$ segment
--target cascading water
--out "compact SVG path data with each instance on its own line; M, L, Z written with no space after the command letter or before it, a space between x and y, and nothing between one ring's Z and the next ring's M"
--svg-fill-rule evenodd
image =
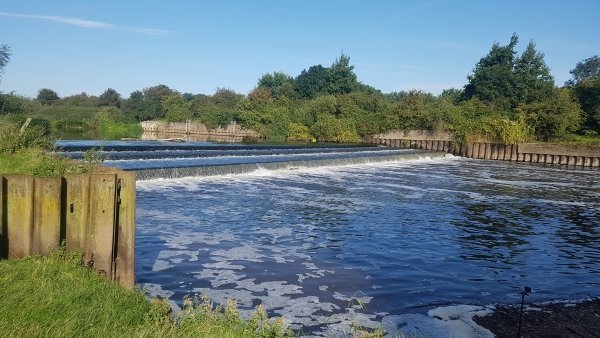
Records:
M579 299L600 294L600 175L598 170L576 170L497 161L470 160L433 153L373 147L361 147L291 148L235 146L228 149L136 149L140 157L117 157L126 148L113 149L113 165L138 171L137 195L136 278L152 292L179 304L184 295L205 293L218 303L232 297L245 312L260 303L305 334L338 336L351 333L351 326L381 327L391 334L405 333L420 336L489 336L489 332L470 322L468 317L487 310L458 304L518 303L524 284L535 290L529 300ZM175 151L214 151L213 156L171 157ZM150 151L164 151L165 158L144 159L141 154ZM460 323L436 319L431 316L457 318Z

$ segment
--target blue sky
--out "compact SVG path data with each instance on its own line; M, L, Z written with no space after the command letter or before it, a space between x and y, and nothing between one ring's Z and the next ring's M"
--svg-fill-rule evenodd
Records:
M35 97L39 88L53 88L61 97L83 92L97 96L110 86L127 98L132 91L159 84L165 84L182 92L211 94L219 87L226 87L245 94L253 88L262 74L280 70L295 77L302 70L316 64L328 66L343 52L349 55L359 80L386 92L415 89L438 93L445 88L462 87L477 61L486 54L495 41L506 44L515 31L520 37L519 51L532 39L543 53L557 84L562 85L577 62L600 53L600 1L589 0L489 1L399 0L395 1L313 0L195 1L129 1L117 0L88 1L0 0L0 44L9 44L12 49L12 57L3 74L0 91Z

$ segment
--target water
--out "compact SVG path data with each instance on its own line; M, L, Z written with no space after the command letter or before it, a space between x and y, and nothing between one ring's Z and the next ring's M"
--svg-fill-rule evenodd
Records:
M208 176L138 181L136 244L136 279L153 291L179 304L184 295L205 293L218 303L232 297L244 311L261 303L275 315L284 316L293 328L313 335L349 333L352 322L367 327L383 326L388 332L410 332L412 325L420 321L422 327L434 325L424 323L426 311L452 304L470 304L515 303L520 301L520 288L530 286L534 292L528 300L580 299L600 295L600 172L495 161L474 160L451 157L403 160L397 150L389 151L388 161L379 161L386 153L380 149L374 162L360 161L378 149L346 149L346 152L326 152L272 155L295 159L327 157L319 166L305 167L292 163L282 169L260 169L240 174L214 173ZM355 154L340 166L330 158ZM244 161L264 159L266 155L249 154ZM207 164L191 157L183 160L202 166ZM238 164L237 155L223 161ZM183 159L166 159L171 165ZM141 159L136 164L158 161ZM428 331L436 337L439 331Z

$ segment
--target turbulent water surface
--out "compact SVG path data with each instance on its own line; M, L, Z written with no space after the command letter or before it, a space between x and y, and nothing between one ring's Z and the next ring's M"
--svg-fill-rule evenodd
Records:
M304 167L290 163L275 170L258 169L241 174L215 173L211 176L142 180L137 182L136 279L154 292L179 304L184 295L206 294L218 303L232 297L242 309L250 309L261 303L275 315L283 316L292 327L314 335L348 333L352 324L367 327L382 327L388 332L440 334L425 314L453 304L472 304L513 303L520 300L519 290L526 285L533 289L532 300L576 299L600 295L600 172L495 161L471 160L453 157L411 159L401 160L401 151L376 148L349 148L336 150L326 149L275 150L242 154L217 151L209 161L200 153L179 157L174 152L141 156L151 150L141 148L139 156L116 156L110 164L132 169L183 166L248 163L275 160L322 159L319 166ZM336 165L334 158L351 155L358 159L373 156L377 153L377 161L364 160ZM389 161L379 161L386 154L392 155ZM475 328L477 335L486 336Z

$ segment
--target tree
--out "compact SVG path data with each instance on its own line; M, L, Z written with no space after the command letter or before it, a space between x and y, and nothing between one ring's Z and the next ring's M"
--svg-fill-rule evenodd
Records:
M584 80L596 78L600 78L600 58L597 54L591 57L577 63L574 69L570 71L572 78L566 82L566 85L572 86L577 84Z
M544 54L535 50L535 43L531 41L524 52L516 60L514 68L515 83L517 88L516 99L518 103L530 103L547 99L552 95L554 86L554 80L550 73L550 71L544 61Z
M572 86L574 95L578 99L585 114L585 118L584 127L590 131L596 132L596 134L600 133L600 57L596 55L577 63L574 69L570 71L573 78L566 82L566 86Z
M493 44L491 50L486 56L482 57L475 67L472 74L467 77L469 82L464 89L465 98L469 99L473 97L477 97L484 101L493 102L502 107L507 108L516 106L517 102L516 98L517 92L513 70L516 54L515 47L518 42L518 36L514 33L508 45L500 46L497 42Z
M50 105L55 101L59 99L58 95L54 90L46 88L43 88L38 91L37 100L41 103L45 105Z
M146 88L143 89L144 105L144 109L143 114L138 118L141 120L148 120L153 119L160 118L164 117L165 113L162 104L163 99L170 96L175 95L179 95L179 93L165 85L161 84L155 86Z
M546 141L555 140L560 140L575 132L579 129L581 121L581 109L579 104L576 99L572 96L571 90L566 87L561 89L554 89L551 97L544 101L521 105L517 109L517 115L523 115L529 125L534 128L534 133L538 140Z
M509 44L504 46L494 43L489 53L478 62L474 69L472 74L468 76L469 83L464 88L464 99L469 99L476 97L485 102L491 103L506 111L514 109L520 104L526 104L545 100L551 96L554 86L554 80L544 60L544 54L536 51L534 41L530 42L524 52L518 57L515 49L519 37L514 33Z
M81 93L72 95L67 97L63 97L61 100L61 103L67 106L96 106L97 104L97 98L93 96L89 96L86 92L82 92Z
M146 113L144 112L147 110L143 92L138 90L131 93L128 99L123 102L123 110L125 114L130 116L139 122L145 120Z
M0 79L5 67L8 63L10 61L11 51L9 46L4 44L0 46Z
M99 106L111 106L119 108L121 105L121 95L115 90L111 88L108 88L99 96L97 104Z
M600 134L600 76L593 78L581 80L573 89L574 96L578 99L585 114L584 127L591 131L593 131L597 134Z
M167 121L176 122L183 122L192 118L192 114L188 103L183 100L182 96L176 95L171 96L167 97L163 100L163 105L165 112L165 117Z
M340 57L336 60L328 70L327 75L327 85L326 89L329 94L336 95L346 94L356 90L358 86L357 77L353 71L354 66L350 65L350 57L342 53Z
M311 99L315 97L319 94L325 92L326 86L328 79L328 69L320 65L311 66L308 70L303 70L300 75L298 75L295 81L295 92L299 99Z
M275 72L266 74L261 77L258 82L258 86L269 90L272 98L278 98L284 96L291 96L293 93L294 79L290 76L282 72Z

